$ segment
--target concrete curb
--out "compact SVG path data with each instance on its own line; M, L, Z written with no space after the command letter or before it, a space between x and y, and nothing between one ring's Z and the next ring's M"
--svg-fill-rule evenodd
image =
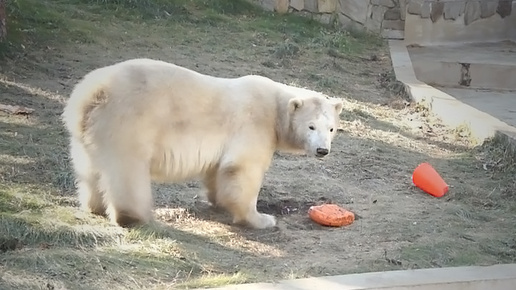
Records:
M301 279L280 281L276 283L264 283L233 285L219 288L210 288L221 290L308 290L320 289L329 290L333 289L348 290L363 290L372 289L395 290L458 290L462 289L475 290L503 290L516 289L516 264L500 264L498 265L423 269L377 272Z
M505 145L509 147L512 152L516 154L516 128L509 125L490 115L460 101L448 94L424 83L420 81L416 78L411 59L404 41L398 40L390 40L389 44L392 62L397 79L405 85L407 93L415 102L420 103L425 106L442 119L445 124L451 127L466 126L471 130L472 136L479 144L490 138L499 139Z

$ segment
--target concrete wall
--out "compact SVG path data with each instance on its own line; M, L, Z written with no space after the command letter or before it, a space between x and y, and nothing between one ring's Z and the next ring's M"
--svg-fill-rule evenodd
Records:
M346 28L352 28L374 32L388 34L392 31L403 31L404 25L406 0L248 0L263 7L268 10L280 13L295 13L305 15L327 24L334 23Z
M421 44L419 45L453 42L482 42L491 41L512 40L516 41L516 1L508 0L410 0L407 6L406 15L405 38L406 44Z

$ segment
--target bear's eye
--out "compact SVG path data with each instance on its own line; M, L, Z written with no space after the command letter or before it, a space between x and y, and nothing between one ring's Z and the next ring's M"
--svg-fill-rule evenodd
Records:
M310 125L309 128L311 130L315 130L315 127L312 125Z
M335 130L332 128L331 127L330 132L333 132Z

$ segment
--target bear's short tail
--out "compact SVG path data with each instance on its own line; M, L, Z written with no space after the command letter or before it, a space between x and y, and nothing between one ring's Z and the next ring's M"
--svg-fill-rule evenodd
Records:
M106 89L111 78L111 67L105 67L93 71L84 76L84 77L74 88L68 100L61 116L64 124L71 136L80 140L82 139L86 130L87 118L93 109L101 103L106 100Z

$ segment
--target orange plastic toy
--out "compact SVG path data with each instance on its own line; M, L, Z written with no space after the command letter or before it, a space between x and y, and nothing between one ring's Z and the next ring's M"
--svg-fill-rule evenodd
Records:
M315 222L325 226L329 226L338 227L348 225L354 222L355 216L353 212L347 210L342 208L337 205L333 204L324 204L316 206L311 206L308 211L309 217Z
M441 177L431 165L427 163L421 163L415 170L412 177L413 183L418 187L427 193L433 196L438 197L442 197L448 191L449 187Z

